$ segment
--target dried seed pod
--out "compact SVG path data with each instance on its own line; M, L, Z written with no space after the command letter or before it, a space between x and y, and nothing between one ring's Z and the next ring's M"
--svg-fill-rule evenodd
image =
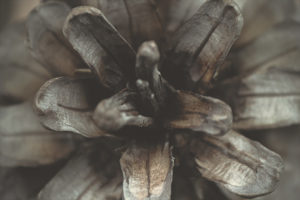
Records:
M191 142L191 152L194 154L197 167L202 176L208 179L223 185L225 188L234 193L243 196L252 197L266 194L273 191L279 179L279 176L283 168L283 162L280 156L261 145L260 143L252 141L241 135L233 131L231 131L223 136L217 137L205 136L201 139L193 139Z
M148 127L153 124L152 118L141 115L138 111L135 103L134 99L137 98L137 94L132 91L128 91L126 88L118 93L111 97L107 99L101 101L96 108L93 115L93 119L100 129L110 132L115 132L121 129L126 126Z
M232 192L242 196L251 197L268 193L274 189L282 169L282 160L278 155L260 145L232 131L232 112L230 107L222 101L190 92L175 89L166 80L170 81L177 89L192 90L202 94L212 86L217 71L241 30L242 20L239 10L233 0L47 0L41 0L54 2L43 4L32 12L28 20L29 30L29 40L36 56L51 69L53 74L76 74L75 78L58 78L50 80L41 88L36 97L35 103L43 125L53 130L66 132L71 131L91 138L85 141L81 149L70 161L45 187L35 199L44 200L100 199L107 200L170 200L173 176L174 160L168 140L175 142L176 168L180 165L188 171L175 186L187 184L185 190L181 190L171 199L217 199L225 199L218 191L214 184L201 178L207 178ZM13 107L0 108L0 164L28 166L51 163L69 155L74 149L76 142L67 132L54 134L45 130L31 114L25 114L27 104ZM298 112L297 99L298 91L291 85L298 73L296 67L298 60L299 42L294 42L295 36L291 34L285 45L281 44L275 47L291 51L278 57L278 51L270 50L266 57L277 59L256 70L256 66L262 59L256 53L257 60L253 59L252 65L244 64L243 69L236 71L245 73L232 81L244 81L246 87L237 89L242 96L261 95L266 91L277 94L272 85L283 91L287 87L287 96L294 96L286 111L290 113L290 104ZM117 142L123 143L128 141L120 160L111 149L117 147L104 136L109 133L124 136ZM83 6L72 9L59 1L77 3L82 2L96 7ZM254 54L248 52L236 55L234 64L243 63L243 56L251 58ZM286 68L270 65L276 63L285 64L291 60ZM260 43L253 42L258 46L246 46L251 51L259 48ZM231 98L236 96L229 92L231 88L225 91ZM255 120L254 127L264 127ZM250 106L249 114L256 109L262 109ZM194 180L186 180L195 172ZM280 85L272 80L286 81ZM265 37L266 44L273 39ZM15 120L20 121L14 128ZM141 43L150 39L154 40L149 42ZM254 102L259 105L266 102ZM199 170L203 177L196 180L200 175ZM280 33L273 38L280 38ZM160 62L160 51L163 58ZM158 47L154 41L160 42ZM163 77L159 70L163 70ZM287 81L284 79L294 77Z
M22 21L21 23L13 24L9 26L1 32L0 37L0 104L9 104L25 100L27 100L33 96L38 89L46 80L50 78L50 74L40 65L32 58L29 52L25 43L26 35L25 25Z
M103 141L97 146L89 146L85 147L69 161L65 167L45 186L38 196L38 200L69 200L80 199L91 200L95 199L102 200L120 200L122 193L122 176L119 164L113 152L108 149Z
M123 174L123 200L140 200L144 199L155 200L171 200L171 185L172 181L173 171L174 162L172 157L171 148L168 143L152 145L148 143L144 145L138 144L131 144L127 150L123 154L120 161Z
M76 147L76 138L67 133L63 134L55 133L49 131L42 127L29 102L17 105L4 107L0 107L0 165L5 166L33 166L50 164L68 156Z
M203 4L197 12L185 23L180 28L174 35L171 40L167 53L167 57L162 64L162 74L172 85L179 89L189 89L198 90L201 92L205 91L210 85L210 83L218 67L223 61L228 53L230 48L237 38L240 33L243 23L242 17L237 6L233 1L215 0L209 0Z
M102 98L106 97L106 91L100 87L98 83L92 78L75 78L59 77L61 78L56 78L49 81L44 84L36 95L35 105L40 115L40 119L45 126L56 131L68 131L80 134L89 137L96 137L105 134L105 132L97 127L92 118L92 112L96 105Z
M54 75L61 75L65 74L69 75L73 75L75 69L85 67L85 64L71 47L65 39L62 32L63 24L68 14L71 10L66 4L59 2L50 2L48 3L42 4L31 12L27 20L28 36L29 44L34 56Z
M81 7L73 8L66 21L64 27L64 34L72 45L74 49L78 52L88 65L97 75L103 85L109 88L117 91L125 87L126 81L131 80L131 81L135 80L134 65L135 57L135 53L129 44L105 17L100 10L93 7L83 6Z

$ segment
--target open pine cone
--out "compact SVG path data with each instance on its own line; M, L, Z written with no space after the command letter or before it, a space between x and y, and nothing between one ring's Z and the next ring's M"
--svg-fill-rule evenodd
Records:
M27 39L35 61L28 54L22 42L25 36L23 32L24 24L19 24L2 33L1 38L10 38L10 43L1 44L3 50L10 49L1 62L0 108L0 165L12 167L16 166L31 167L53 164L71 156L70 160L45 186L37 196L38 200L66 200L81 199L126 200L213 199L226 199L219 188L247 198L268 194L274 190L283 167L283 162L280 156L258 143L247 138L235 131L276 128L300 123L299 97L294 95L298 87L298 69L287 61L300 59L296 33L300 26L296 21L279 19L280 24L258 34L249 32L241 37L225 63L226 58L232 46L239 37L243 24L243 18L239 7L246 8L245 1L221 0L191 0L183 1L162 0L158 1L134 0L99 1L77 0L71 1L45 1L31 12L27 20ZM279 40L290 33L291 37L284 41ZM278 48L273 48L274 41L278 41ZM1 66L17 66L12 68Z

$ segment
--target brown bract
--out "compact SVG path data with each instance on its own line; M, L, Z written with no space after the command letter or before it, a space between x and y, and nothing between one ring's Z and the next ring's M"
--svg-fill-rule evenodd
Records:
M242 28L243 20L236 4L232 1L210 1L203 4L196 13L181 26L174 34L171 38L166 53L167 55L162 72L173 85L178 88L187 89L187 88L201 92L205 91L209 86L218 68L224 60L233 44L238 37Z
M62 77L53 79L47 82L42 86L37 94L35 101L35 105L41 118L41 120L45 126L56 131L69 131L81 134L87 137L94 137L105 134L105 132L99 129L94 123L92 118L92 114L95 103L105 95L105 91L100 92L100 88L90 87L97 85L97 82L91 78L74 78Z
M169 200L171 197L171 185L173 173L174 159L171 152L171 148L168 143L156 144L154 145L150 143L146 144L130 144L129 148L123 154L120 161L124 179L123 184L123 195L124 199L140 200L144 199L163 200Z
M103 85L112 89L121 89L125 87L126 81L126 76L131 79L134 79L134 75L132 66L134 65L135 56L135 52L128 43L110 23L101 12L101 11L93 7L78 7L73 10L66 20L64 28L64 34L74 48L81 56L88 65L99 78L99 79Z
M232 131L221 137L212 137L206 136L199 140L191 142L191 150L195 155L196 166L203 176L209 179L217 181L226 188L238 195L249 197L259 195L266 194L272 191L279 179L279 176L283 168L281 156L269 150L259 143L250 140L233 131Z

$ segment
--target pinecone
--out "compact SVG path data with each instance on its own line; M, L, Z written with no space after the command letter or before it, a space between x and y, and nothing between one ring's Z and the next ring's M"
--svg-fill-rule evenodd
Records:
M299 104L297 92L299 83L297 63L299 51L298 36L299 26L292 1L278 2L273 8L268 1L264 1L266 7L275 13L271 21L262 13L258 18L265 19L269 27L261 25L254 32L247 8L255 10L262 5L255 1L251 2L227 0L196 0L179 1L163 0L157 1L135 0L104 1L73 0L64 2L45 1L31 12L26 23L28 44L35 60L28 53L23 41L25 37L23 23L17 24L1 35L0 52L1 59L0 90L0 165L8 167L34 167L54 164L54 171L43 166L44 175L30 189L34 192L27 194L26 199L53 200L93 199L118 200L220 199L235 198L231 193L248 198L264 195L274 191L283 167L283 162L280 156L260 144L245 137L237 132L271 129L298 124L300 120ZM236 42L243 27L243 18L239 6L243 11L246 23L241 38ZM282 16L274 11L285 4ZM31 196L41 189L37 197ZM229 51L235 42L235 49ZM58 173L49 180L58 169Z

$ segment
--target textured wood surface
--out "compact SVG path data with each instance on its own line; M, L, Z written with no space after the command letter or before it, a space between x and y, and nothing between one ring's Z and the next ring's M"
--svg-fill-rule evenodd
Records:
M66 21L64 27L64 34L74 48L81 56L92 70L96 73L103 85L114 90L119 90L125 87L126 81L133 81L135 78L134 68L135 52L129 44L119 33L115 28L105 17L100 10L93 7L83 6L81 7L73 8Z
M269 150L259 143L252 141L245 137L233 131L231 131L223 136L217 137L206 136L200 140L194 139L191 143L191 150L195 156L195 161L199 171L202 175L204 177L220 184L233 193L243 196L252 197L269 193L273 191L276 185L279 180L279 176L283 168L283 161L279 155Z
M235 40L237 39L241 30L243 23L242 17L236 4L232 1L214 0L210 0L203 4L196 13L177 30L171 40L167 53L167 57L163 63L162 67L162 73L172 85L179 89L190 89L200 91L205 91L210 85L210 83L215 74L219 65L223 62Z
M123 200L171 200L171 187L173 172L173 167L174 163L172 156L171 149L168 143L164 144L158 144L154 145L148 144L143 145L137 144L132 144L125 152L122 156L120 161L121 163L121 168L123 172Z
M62 77L58 78L52 79L44 84L36 95L35 104L41 120L44 125L49 128L56 131L68 131L80 134L89 137L96 137L105 134L105 132L96 126L92 118L92 114L93 110L99 101L106 96L105 90L101 89L97 81L92 78L75 78Z
M198 94L189 93L189 92L178 91L174 99L169 104L167 115L164 125L167 128L189 130L195 132L203 132L208 134L215 135L224 134L231 129L232 121L232 112L229 106L223 102L217 99L209 97L202 96Z

